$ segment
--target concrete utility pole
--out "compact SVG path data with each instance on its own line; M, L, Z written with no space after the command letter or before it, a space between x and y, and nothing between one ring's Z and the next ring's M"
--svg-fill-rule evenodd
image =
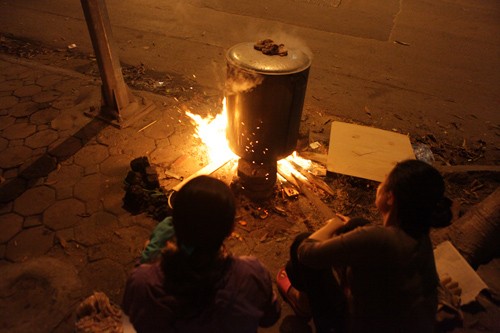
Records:
M120 62L112 34L108 13L105 5L104 0L81 0L82 6L100 71L102 82L102 94L104 105L94 114L91 110L87 115L105 120L120 128L126 127L155 108L151 103L146 103L143 99L140 105L131 93L123 79Z

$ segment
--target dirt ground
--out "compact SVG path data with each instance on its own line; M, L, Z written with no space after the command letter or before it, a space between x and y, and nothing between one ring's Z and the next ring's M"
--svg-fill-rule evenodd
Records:
M342 175L326 174L320 176L333 190L334 195L328 195L319 188L311 187L311 191L316 199L301 195L296 198L287 197L278 185L272 198L264 202L256 203L239 194L234 163L229 163L213 174L229 183L236 182L234 187L239 204L235 231L226 243L234 254L251 254L260 257L273 274L287 261L288 248L294 236L301 232L315 230L323 224L325 218L315 201L330 208L332 212L338 212L348 216L360 216L378 222L379 216L373 204L377 182ZM211 106L220 104L221 96L217 93L208 93L185 78L167 73L156 73L142 66L131 66L123 65L123 73L127 84L134 89L148 91L159 95L173 97L205 115L213 110ZM458 137L443 141L434 135L442 130L437 123L435 128L426 128L426 135L409 133L412 143L428 144L438 165L495 165L498 161L498 147L492 147L483 141L461 142ZM2 36L0 46L0 52L54 66L67 68L89 75L98 77L99 73L94 56L79 53L75 50L54 50L31 41L19 40L11 36ZM445 174L448 197L459 204L458 215L462 215L493 192L500 184L499 172L471 171ZM325 154L328 144L330 122L335 120L352 121L348 119L336 119L306 105L303 113L298 150ZM463 328L454 328L451 332L500 332L491 314L498 314L500 288L487 295L475 306L469 309L463 309L465 318ZM492 281L498 289L498 256L490 266L481 268L482 276L486 281ZM200 155L197 142L193 142L191 152L200 165L206 162L205 156ZM311 150L310 142L320 142L322 148ZM166 179L160 184L168 189L174 181ZM294 331L285 329L287 321L283 320L280 331ZM324 165L317 163L316 169L324 173ZM286 318L291 315L290 309L284 304ZM13 317L19 309L14 306L11 310ZM165 169L164 165L155 165L160 170ZM27 281L33 284L37 281ZM30 310L36 312L36 308Z

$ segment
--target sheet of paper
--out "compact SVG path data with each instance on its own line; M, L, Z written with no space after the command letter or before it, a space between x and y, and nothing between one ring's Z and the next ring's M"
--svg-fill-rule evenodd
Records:
M473 302L481 291L488 288L487 286L478 275L461 255L451 242L445 241L437 246L434 251L437 271L441 279L447 275L457 282L462 290L461 300L463 305Z

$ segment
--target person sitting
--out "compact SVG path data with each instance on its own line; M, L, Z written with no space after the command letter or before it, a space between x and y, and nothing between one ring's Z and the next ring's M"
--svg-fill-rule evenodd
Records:
M382 226L360 218L352 219L339 215L327 221L325 225L314 233L297 235L290 249L290 259L285 267L277 275L278 288L286 300L297 310L302 310L302 315L307 314L308 306L318 333L329 332L403 332L408 333L434 332L437 304L437 288L439 283L429 232L431 227L443 225L451 220L450 200L444 196L444 180L437 170L427 163L416 160L407 160L397 164L377 189L375 204L382 216Z
M272 287L272 279L269 272L255 257L230 255L223 246L223 241L232 233L235 216L235 200L230 188L223 181L207 176L198 176L185 184L176 195L173 204L172 223L176 235L168 240L159 261L141 264L133 269L126 283L122 307L136 331L140 333L169 332L257 332L258 327L268 327L276 322L280 315L280 306Z

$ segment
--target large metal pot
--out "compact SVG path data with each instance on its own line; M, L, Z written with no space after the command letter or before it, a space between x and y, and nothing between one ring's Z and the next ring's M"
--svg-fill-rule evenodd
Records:
M261 51L254 49L254 43L248 42L235 45L227 51L226 104L228 115L227 137L231 148L235 154L248 161L259 164L273 162L285 157L292 153L296 147L309 70L311 63L311 57L299 49L290 48L286 56L272 55L265 55Z

